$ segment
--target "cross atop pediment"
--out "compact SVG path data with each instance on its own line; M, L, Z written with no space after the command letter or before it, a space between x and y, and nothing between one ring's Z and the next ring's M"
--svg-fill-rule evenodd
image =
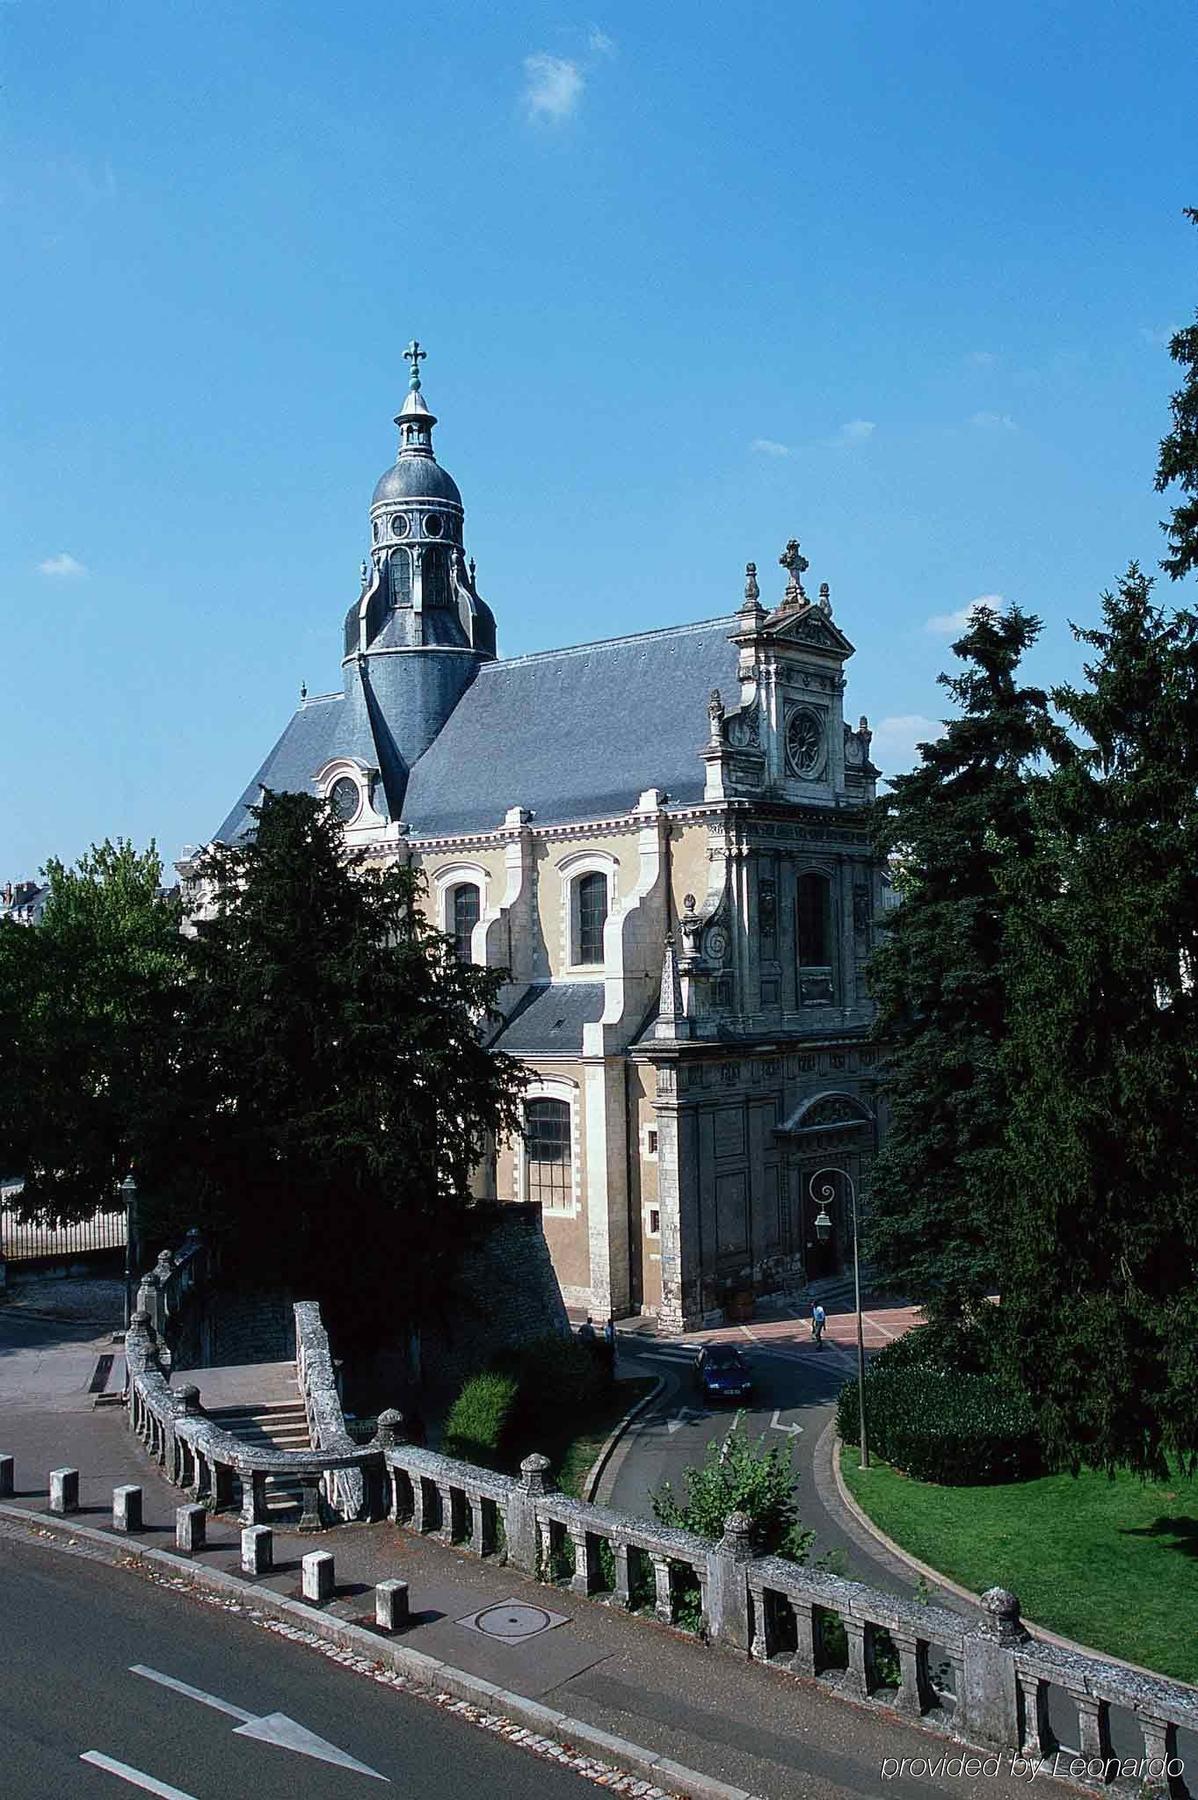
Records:
M805 603L806 597L802 584L802 575L809 567L809 560L801 554L799 540L792 538L787 544L779 559L779 564L788 571L789 579L783 605L794 605Z

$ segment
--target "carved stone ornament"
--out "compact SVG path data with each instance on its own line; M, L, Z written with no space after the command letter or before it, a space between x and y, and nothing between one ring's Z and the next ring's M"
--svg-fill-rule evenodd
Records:
M725 710L719 689L712 689L709 699L708 708L710 741L714 744L718 744L722 739Z
M760 714L755 704L731 714L728 722L727 733L730 743L737 749L757 749L760 741Z
M705 960L716 965L722 964L726 956L728 947L727 932L720 926L714 926L706 932L703 942L703 952Z
M785 753L787 770L791 775L810 779L819 771L824 759L824 731L819 715L804 707L793 709L787 718L785 730Z

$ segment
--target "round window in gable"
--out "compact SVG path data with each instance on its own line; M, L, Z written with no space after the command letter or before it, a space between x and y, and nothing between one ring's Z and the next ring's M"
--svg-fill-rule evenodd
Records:
M823 760L824 734L820 719L808 709L797 709L790 714L786 725L785 748L787 769L793 776L810 777L816 774Z
M359 785L351 776L341 776L334 782L328 796L336 819L343 824L348 824L359 810L361 797Z
M430 538L438 538L442 535L444 527L442 517L435 513L428 513L424 519L424 534Z
M399 513L391 517L390 524L391 533L397 538L403 538L408 535L409 527L409 522L406 515Z

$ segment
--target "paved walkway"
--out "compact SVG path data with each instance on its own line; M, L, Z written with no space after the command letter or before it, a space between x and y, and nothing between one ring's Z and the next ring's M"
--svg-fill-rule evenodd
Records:
M371 1587L390 1574L408 1581L415 1617L404 1642L480 1678L536 1700L769 1800L875 1800L880 1791L909 1800L939 1792L970 1800L1014 1796L1020 1785L1005 1773L993 1779L905 1776L880 1783L883 1758L939 1758L946 1740L779 1671L764 1669L730 1652L710 1650L650 1621L639 1620L386 1525L340 1527L315 1541L337 1558L338 1592L332 1609L358 1621L372 1618ZM40 1334L54 1329L14 1317L0 1306L0 1448L17 1456L17 1505L36 1511L47 1508L47 1471L63 1464L81 1469L81 1522L101 1529L109 1518L112 1486L137 1481L145 1494L146 1543L170 1549L179 1494L166 1484L127 1429L121 1408L95 1409L87 1392L89 1369L110 1339L78 1337L67 1327L57 1343ZM562 1615L562 1623L516 1643L489 1638L463 1622L482 1609L509 1600ZM264 1583L291 1596L299 1592L299 1560L315 1540L276 1532L277 1569ZM203 1562L230 1573L238 1570L239 1532L235 1521L213 1520ZM1038 1785L1046 1794L1066 1792L1043 1778Z

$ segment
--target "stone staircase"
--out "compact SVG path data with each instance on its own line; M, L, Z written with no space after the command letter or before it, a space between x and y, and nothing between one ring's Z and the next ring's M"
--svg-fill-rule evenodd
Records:
M220 1407L209 1411L208 1416L212 1422L247 1444L259 1449L308 1450L312 1448L303 1404L298 1399L294 1402L259 1405L250 1404ZM301 1489L297 1477L271 1475L266 1478L266 1504L268 1516L281 1522L299 1514L302 1509Z

